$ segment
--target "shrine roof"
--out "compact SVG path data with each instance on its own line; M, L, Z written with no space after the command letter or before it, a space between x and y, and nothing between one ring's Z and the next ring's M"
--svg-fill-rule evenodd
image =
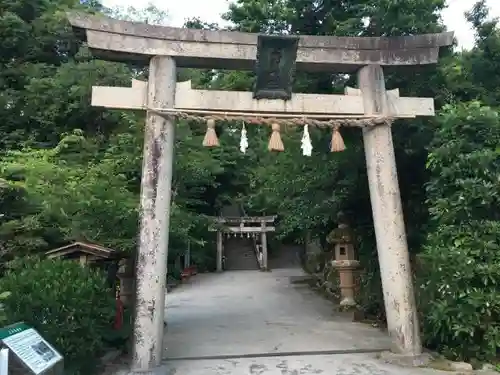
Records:
M114 258L117 252L115 250L111 249L98 245L89 243L79 242L73 242L73 243L51 250L44 254L50 258L55 258L68 255L74 253L84 253L89 254L105 259Z
M91 14L73 12L68 14L69 21L79 36L87 42L91 50L96 56L107 60L147 62L153 55L168 55L174 57L179 67L252 70L254 68L257 49L258 34L229 31L216 31L158 26L119 20ZM297 69L304 71L327 71L350 72L362 66L373 64L388 66L407 66L437 63L440 48L451 45L454 37L452 31L443 33L388 37L348 37L299 35L297 58Z

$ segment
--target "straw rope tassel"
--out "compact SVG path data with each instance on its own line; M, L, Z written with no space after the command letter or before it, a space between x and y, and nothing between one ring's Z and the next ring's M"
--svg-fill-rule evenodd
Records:
M272 125L272 133L269 142L268 147L269 151L280 151L280 152L284 151L284 147L280 134L280 125L276 123L275 123L273 124Z
M215 129L215 120L211 119L207 120L207 129L203 142L203 146L208 147L215 147L219 146L219 142Z
M340 152L345 150L346 148L344 141L341 135L339 130L339 126L335 126L333 129L331 143L331 152Z

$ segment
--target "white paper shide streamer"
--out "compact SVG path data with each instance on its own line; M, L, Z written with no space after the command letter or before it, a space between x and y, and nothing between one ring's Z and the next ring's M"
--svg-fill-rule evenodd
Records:
M304 156L311 156L312 154L312 149L313 149L307 123L304 127L303 135L301 143L301 147Z
M249 144L248 146L247 132L245 127L245 123L243 123L241 131L240 146L240 151L245 154L247 149L248 149Z

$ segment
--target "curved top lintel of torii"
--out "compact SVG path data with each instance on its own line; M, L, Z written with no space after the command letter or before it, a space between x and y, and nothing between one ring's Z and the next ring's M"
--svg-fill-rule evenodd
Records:
M79 36L86 40L90 48L97 57L114 61L134 61L147 63L152 56L163 55L175 57L178 67L242 70L250 70L254 68L257 50L258 34L228 31L216 31L158 26L119 20L101 16L71 11L68 15L69 21ZM398 66L411 66L437 63L440 47L452 45L454 36L453 32L391 37L365 37L299 36L296 65L298 70L307 71L352 72L365 65Z

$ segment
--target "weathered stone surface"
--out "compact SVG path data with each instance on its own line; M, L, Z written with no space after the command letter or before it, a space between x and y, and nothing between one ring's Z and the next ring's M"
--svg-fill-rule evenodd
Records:
M165 353L166 357L178 359L168 361L153 371L144 373L125 370L105 373L108 375L298 375L456 375L464 372L441 371L429 368L400 366L363 351L387 348L389 343L386 334L365 324L353 323L342 314L332 312L333 305L310 290L306 284L292 284L289 278L296 279L304 276L300 269L277 269L270 273L263 273L256 271L244 271L199 275L194 282L179 287L169 296L168 305L169 332L165 340L168 348ZM311 351L333 351L339 354L311 355ZM213 359L200 359L199 357L222 357ZM179 359L179 357L194 357L198 359ZM294 354L283 355L285 351ZM393 359L394 354L386 353ZM422 361L414 364L426 364Z
M253 94L253 99L279 99L287 101L291 99L293 82L295 75L295 65L297 54L298 42L300 37L296 35L260 35L258 39L257 50L256 63L255 67L256 77Z
M499 372L497 371L495 366L491 364L484 364L480 369L473 372L476 375L499 375Z
M480 370L478 371L482 371L484 372L489 371L497 373L495 369L495 366L491 364L487 363L482 365Z
M344 314L332 313L332 304L310 290L306 284L291 284L289 279L304 276L300 269L275 269L271 274L254 271L241 271L199 275L195 283L183 285L170 294L168 304L169 333L166 338L167 348L165 355L170 358L162 375L172 374L181 375L382 375L456 375L452 373L425 368L395 366L376 358L376 354L365 351L387 348L389 344L386 334L365 324L353 323ZM337 354L311 355L316 351L330 351ZM199 358L216 356L220 358L208 359ZM124 373L120 375L139 375Z
M256 271L236 271L217 274L199 275L195 284L180 287L170 294L167 302L169 330L166 340L167 349L165 353L167 358L192 357L254 355L265 353L366 350L380 351L389 349L389 340L385 333L362 324L354 324L339 314L332 314L333 305L311 290L307 284L292 284L289 279L304 276L303 271L299 269L293 270L275 268L272 273L264 273Z
M363 100L359 90L348 88L345 95L306 94L298 93L293 94L291 100L287 101L280 100L252 99L252 92L209 90L199 90L191 88L191 81L176 83L175 108L185 110L210 110L226 112L236 111L245 112L256 112L260 113L273 112L306 115L325 115L334 114L363 115L365 111ZM93 86L92 91L92 105L101 107L127 109L144 109L148 106L146 102L147 82L132 80L132 87L121 87ZM391 117L431 116L435 115L433 98L399 97L399 89L387 91L387 98Z
M391 351L409 356L419 356L422 352L419 325L413 288L412 279L400 192L398 182L396 162L391 129L390 125L382 125L363 129L363 136L370 195L383 293L389 335L394 343ZM374 65L362 68L358 73L358 85L363 95L366 114L372 114L387 115L391 112L386 93L383 69Z
M171 368L165 364L152 369L154 370L146 371L138 371L122 370L109 375L172 375L174 374L173 370L169 369Z
M72 12L67 15L70 22L75 28L98 30L105 32L174 41L181 40L192 42L257 45L258 34L252 33L225 31L214 31L197 29L179 28L151 25L143 23L124 21L106 17L78 12ZM429 34L411 36L389 37L348 37L326 36L300 36L299 47L313 47L343 49L361 49L365 50L380 49L390 50L395 49L429 48L446 46L452 44L453 32Z
M167 55L175 57L178 67L244 69L253 70L257 51L257 34L223 31L214 31L156 26L130 22L81 13L70 13L67 18L81 36L83 30L88 44L95 54L103 59L124 61L137 60L148 61L152 55ZM353 71L364 65L412 65L431 64L437 62L440 47L451 45L453 41L453 33L447 33L397 37L345 37L323 36L301 36L297 53L297 69L305 71L335 71L348 72Z
M144 135L144 146L141 185L141 200L139 245L136 266L136 289L132 369L145 371L161 364L162 342L164 326L164 318L166 270L168 247L173 156L175 137L175 127L171 119L166 119L148 111ZM148 102L151 107L161 106L165 108L171 108L175 100L175 87L176 67L172 57L154 57L150 64Z
M473 369L472 365L468 363L464 362L457 362L449 361L449 366L451 371L472 371Z
M432 355L428 353L423 353L420 355L413 356L409 355L403 355L394 353L387 351L383 351L385 352L380 353L380 359L386 363L392 364L405 367L423 367L429 365L433 359Z
M101 358L101 363L106 364L107 364L114 361L120 356L123 354L121 350L111 350L103 355Z

